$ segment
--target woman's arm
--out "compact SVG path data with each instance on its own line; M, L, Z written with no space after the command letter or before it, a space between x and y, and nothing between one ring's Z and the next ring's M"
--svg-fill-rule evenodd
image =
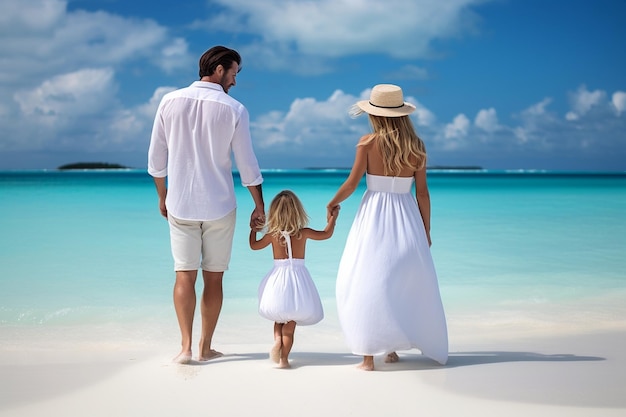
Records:
M337 206L331 210L331 214L328 220L328 223L323 231L315 230L310 228L306 228L302 230L303 237L308 239L317 240L324 240L329 239L333 235L337 218L339 213L339 207Z
M350 173L347 179L341 186L331 201L327 204L327 218L330 219L333 209L337 207L355 191L367 169L367 156L368 150L371 145L357 145L355 159ZM367 135L361 138L359 143L363 142L369 136Z
M422 218L429 245L431 245L430 228L431 209L430 198L426 177L426 169L425 167L415 172L416 199L418 203L419 210Z

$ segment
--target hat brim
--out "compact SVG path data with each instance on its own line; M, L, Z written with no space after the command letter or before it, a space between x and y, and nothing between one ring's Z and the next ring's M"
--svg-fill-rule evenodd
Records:
M403 103L403 106L394 108L378 107L373 105L367 100L363 100L356 103L359 108L365 112L372 115L386 117L399 117L407 115L411 113L417 109L413 104L406 102Z

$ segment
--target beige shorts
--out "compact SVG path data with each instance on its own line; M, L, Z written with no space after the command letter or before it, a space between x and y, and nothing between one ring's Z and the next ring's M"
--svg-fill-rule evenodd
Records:
M232 246L235 228L236 210L234 210L222 218L210 221L191 221L178 219L168 214L170 233L171 249L174 260L175 271L187 271L200 269L211 272L222 272L228 269L232 251Z

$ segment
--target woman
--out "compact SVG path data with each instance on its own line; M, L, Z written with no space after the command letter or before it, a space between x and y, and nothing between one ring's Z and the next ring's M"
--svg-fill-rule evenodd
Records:
M359 368L365 370L374 370L374 355L386 354L385 362L399 361L396 351L417 348L425 355L442 364L446 363L448 355L447 327L430 248L430 199L426 179L426 153L424 144L417 135L408 115L415 110L414 106L404 101L402 91L398 86L384 84L373 87L369 100L359 101L353 108L353 115L368 113L373 133L363 136L357 145L355 160L349 176L327 206L329 215L354 192L365 173L367 188L349 233L339 267L336 286L337 307L340 322L348 344L354 354L364 356ZM410 192L415 182L415 199Z

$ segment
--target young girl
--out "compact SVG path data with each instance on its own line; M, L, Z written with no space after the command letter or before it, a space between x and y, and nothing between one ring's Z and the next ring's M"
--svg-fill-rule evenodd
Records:
M363 361L359 367L364 370L374 370L374 355L386 354L385 362L397 362L399 358L395 351L417 348L425 355L442 364L446 363L448 355L447 327L430 248L430 201L426 178L426 152L424 144L415 131L408 116L416 107L404 102L401 88L393 85L377 85L372 90L369 100L359 101L353 110L355 115L367 112L374 132L362 137L357 147L354 163L349 176L328 205L329 213L353 193L365 174L367 187L347 239L337 274L336 291L338 317L349 346L354 354L363 356ZM416 198L410 193L414 183Z
M259 287L259 312L262 317L274 321L274 344L270 352L270 358L282 368L290 368L288 356L291 351L296 324L309 325L318 323L323 317L323 310L320 298L314 283L304 263L306 239L325 240L332 236L339 208L330 211L327 225L323 232L306 227L309 219L299 199L293 192L286 190L280 192L271 202L266 224L267 230L261 239L257 241L256 234L263 225L251 230L249 240L251 249L256 250L262 249L271 244L273 249L274 267L264 278Z

